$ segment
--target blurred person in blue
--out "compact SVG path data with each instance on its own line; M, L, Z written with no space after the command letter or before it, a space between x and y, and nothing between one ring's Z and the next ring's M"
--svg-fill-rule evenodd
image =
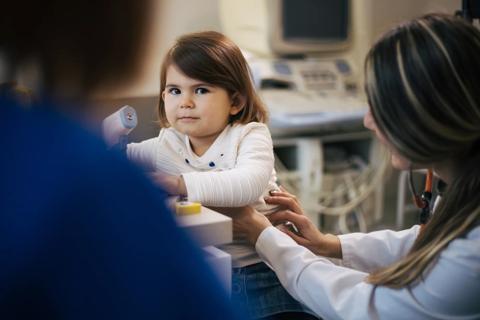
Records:
M428 192L424 193L424 214L422 224L403 231L382 230L369 233L356 233L337 236L320 232L304 213L300 204L294 196L283 190L266 199L267 203L284 206L284 210L271 214L268 219L251 208L245 210L234 219L235 230L246 234L263 260L271 266L289 293L325 319L480 319L480 309L480 196L480 32L476 27L460 18L441 15L428 15L402 24L386 34L373 46L366 58L365 71L365 86L370 108L364 119L364 123L392 153L392 166L398 169L420 168L432 170L446 185L433 210L433 214L428 221ZM295 224L300 233L276 230L272 224L289 221ZM340 266L327 258L341 258Z
M142 59L139 53L144 51L150 8L150 1L128 0L70 1L49 0L45 1L10 1L3 4L0 13L0 51L3 61L2 80L9 80L27 65L37 67L36 96L30 108L22 108L7 86L3 87L0 102L2 121L0 128L0 259L0 319L242 319L241 314L232 308L226 293L204 261L200 251L175 223L173 216L164 205L164 193L150 183L146 177L121 154L107 151L105 145L78 120L87 111L93 93L103 88L124 85L133 80Z

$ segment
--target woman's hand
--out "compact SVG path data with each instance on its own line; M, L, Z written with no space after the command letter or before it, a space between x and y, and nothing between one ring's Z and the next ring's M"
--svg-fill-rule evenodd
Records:
M263 230L272 225L268 219L262 214L258 212L253 208L249 206L245 207L239 208L234 209L235 212L230 211L229 217L230 215L233 220L233 230L234 234L241 234L245 235L247 239L251 244L255 245L256 241Z
M161 172L154 172L150 173L150 177L154 183L160 186L167 191L169 195L175 195L186 196L187 194L185 183L182 176L167 175Z
M337 236L321 233L318 229L309 219L304 213L297 198L288 192L282 186L280 191L275 191L271 192L271 196L264 199L269 204L282 206L280 207L284 208L267 216L273 225L281 224L287 222L292 222L299 232L294 232L286 228L280 229L286 233L299 244L307 248L318 255L335 258L342 258L341 245Z

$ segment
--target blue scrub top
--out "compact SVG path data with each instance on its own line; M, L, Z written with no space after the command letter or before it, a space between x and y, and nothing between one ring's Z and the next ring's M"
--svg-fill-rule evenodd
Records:
M55 106L44 103L26 111L10 101L4 100L0 102L1 119L0 130L0 318L76 319L243 319L240 313L232 307L224 290L207 266L200 251L175 223L173 217L162 201L166 195L147 180L141 171L119 153L105 151L106 147L101 140L68 117L60 114Z

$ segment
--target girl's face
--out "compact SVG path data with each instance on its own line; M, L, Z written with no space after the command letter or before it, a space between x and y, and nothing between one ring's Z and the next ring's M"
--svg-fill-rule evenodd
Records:
M182 133L188 135L194 151L198 154L199 149L206 151L224 129L227 126L230 115L234 115L241 111L242 106L234 106L232 100L228 93L225 89L194 79L190 78L184 74L173 64L168 67L166 74L166 85L165 89L162 93L162 99L164 100L166 117L171 126Z
M402 170L407 170L410 168L411 162L407 159L399 154L397 150L393 146L381 132L378 128L372 115L370 110L370 108L364 117L363 122L365 127L374 132L379 141L388 148L391 153L391 158L392 166L397 169Z

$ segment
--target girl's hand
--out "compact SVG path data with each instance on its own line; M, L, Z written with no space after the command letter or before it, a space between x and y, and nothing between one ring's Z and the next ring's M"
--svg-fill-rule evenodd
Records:
M297 198L288 192L282 186L280 191L271 192L271 196L264 199L269 204L280 205L283 209L269 215L268 218L274 225L289 222L293 223L297 229L298 233L292 231L285 227L281 229L299 244L307 248L318 255L335 258L342 258L341 245L338 237L328 234L322 234L304 213Z
M187 194L185 183L182 176L177 176L169 175L159 172L154 172L149 174L154 183L160 186L164 189L171 195L175 195L186 196Z
M262 214L258 212L250 206L240 208L235 208L234 212L230 211L230 215L233 220L233 230L234 234L241 234L245 235L247 239L251 244L255 245L256 241L263 230L272 225L268 219Z

